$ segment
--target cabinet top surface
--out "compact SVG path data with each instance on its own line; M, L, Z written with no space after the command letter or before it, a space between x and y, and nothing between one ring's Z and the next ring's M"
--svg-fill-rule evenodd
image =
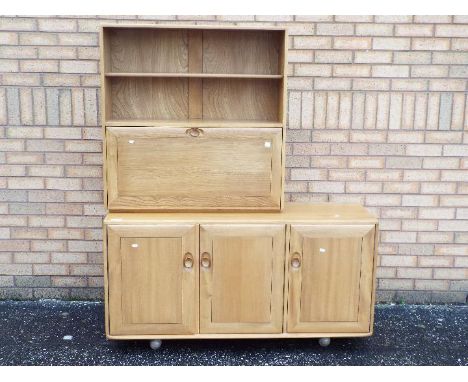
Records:
M102 29L115 28L141 28L164 29L188 29L225 30L250 30L269 31L267 30L276 31L285 31L288 29L284 27L270 26L256 26L242 25L243 26L224 25L220 24L216 25L206 25L198 24L200 25L180 24L145 24L141 23L137 24L131 23L123 23L119 24L103 23L101 25Z
M173 212L143 213L109 213L103 221L107 224L143 224L151 222L163 221L190 222L232 222L253 223L257 222L270 223L310 223L314 224L329 223L346 223L353 224L360 223L373 224L377 223L377 218L362 206L357 204L346 204L324 203L311 204L287 203L282 212Z

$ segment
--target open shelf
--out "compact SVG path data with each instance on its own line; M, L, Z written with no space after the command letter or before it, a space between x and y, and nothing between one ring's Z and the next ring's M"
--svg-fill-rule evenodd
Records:
M286 35L284 30L256 29L195 29L187 27L172 28L161 26L134 28L114 26L103 28L103 45L104 123L109 126L111 121L136 126L157 126L161 124L190 123L203 124L215 127L214 120L221 124L250 124L254 126L283 126L284 112Z
M142 72L136 73L110 72L105 74L106 77L153 77L176 78L236 78L269 79L282 79L284 75L276 74L236 74L228 73L230 74L218 73L148 73Z
M259 128L282 128L283 124L280 122L269 122L254 120L200 120L189 119L183 120L158 120L128 119L123 119L119 120L107 120L107 126L133 126L172 127L185 127L189 128L193 127L208 128L223 128L227 127L238 128L246 127Z

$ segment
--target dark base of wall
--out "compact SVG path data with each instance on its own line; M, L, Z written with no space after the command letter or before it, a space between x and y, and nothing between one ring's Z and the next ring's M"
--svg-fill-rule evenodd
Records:
M49 299L99 301L104 299L104 292L103 288L34 288L9 287L0 289L0 300L26 300ZM376 299L377 303L422 304L464 304L468 303L468 293L461 291L456 292L414 291L386 291L377 291L377 295Z

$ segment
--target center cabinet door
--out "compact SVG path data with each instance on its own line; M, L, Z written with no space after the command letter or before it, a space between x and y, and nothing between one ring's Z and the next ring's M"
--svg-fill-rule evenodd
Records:
M322 333L356 332L367 333L370 329L371 300L373 287L375 225L293 225L290 229L290 246L287 261L288 309L287 332L305 333L309 332Z
M220 224L213 225L203 224L200 228L200 333L282 333L284 267L285 245L285 226L280 224L273 225L263 224L254 225Z
M280 210L282 179L282 128L210 128L116 127L107 127L107 189L108 206L110 210L246 210L251 209Z
M107 260L108 272L109 326L111 335L120 335L193 334L198 333L198 253L197 226L193 224L166 224L150 226L108 226L107 231L108 245Z

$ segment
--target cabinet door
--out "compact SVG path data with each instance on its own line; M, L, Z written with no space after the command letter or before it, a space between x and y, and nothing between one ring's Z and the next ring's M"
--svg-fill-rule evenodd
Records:
M107 226L108 250L107 255L109 291L109 326L111 335L142 334L152 335L157 334L190 334L198 332L198 265L197 230L195 225L176 224L178 225L144 226Z
M107 190L108 206L110 210L200 210L253 209L276 210L280 208L282 174L282 130L278 128L209 128L201 129L138 127L107 127Z
M292 225L290 229L290 247L287 259L288 291L288 307L287 332L369 332L373 283L373 274L375 225L350 225L332 226Z
M200 230L200 333L282 333L284 264L285 248L285 225L227 225L201 225Z

